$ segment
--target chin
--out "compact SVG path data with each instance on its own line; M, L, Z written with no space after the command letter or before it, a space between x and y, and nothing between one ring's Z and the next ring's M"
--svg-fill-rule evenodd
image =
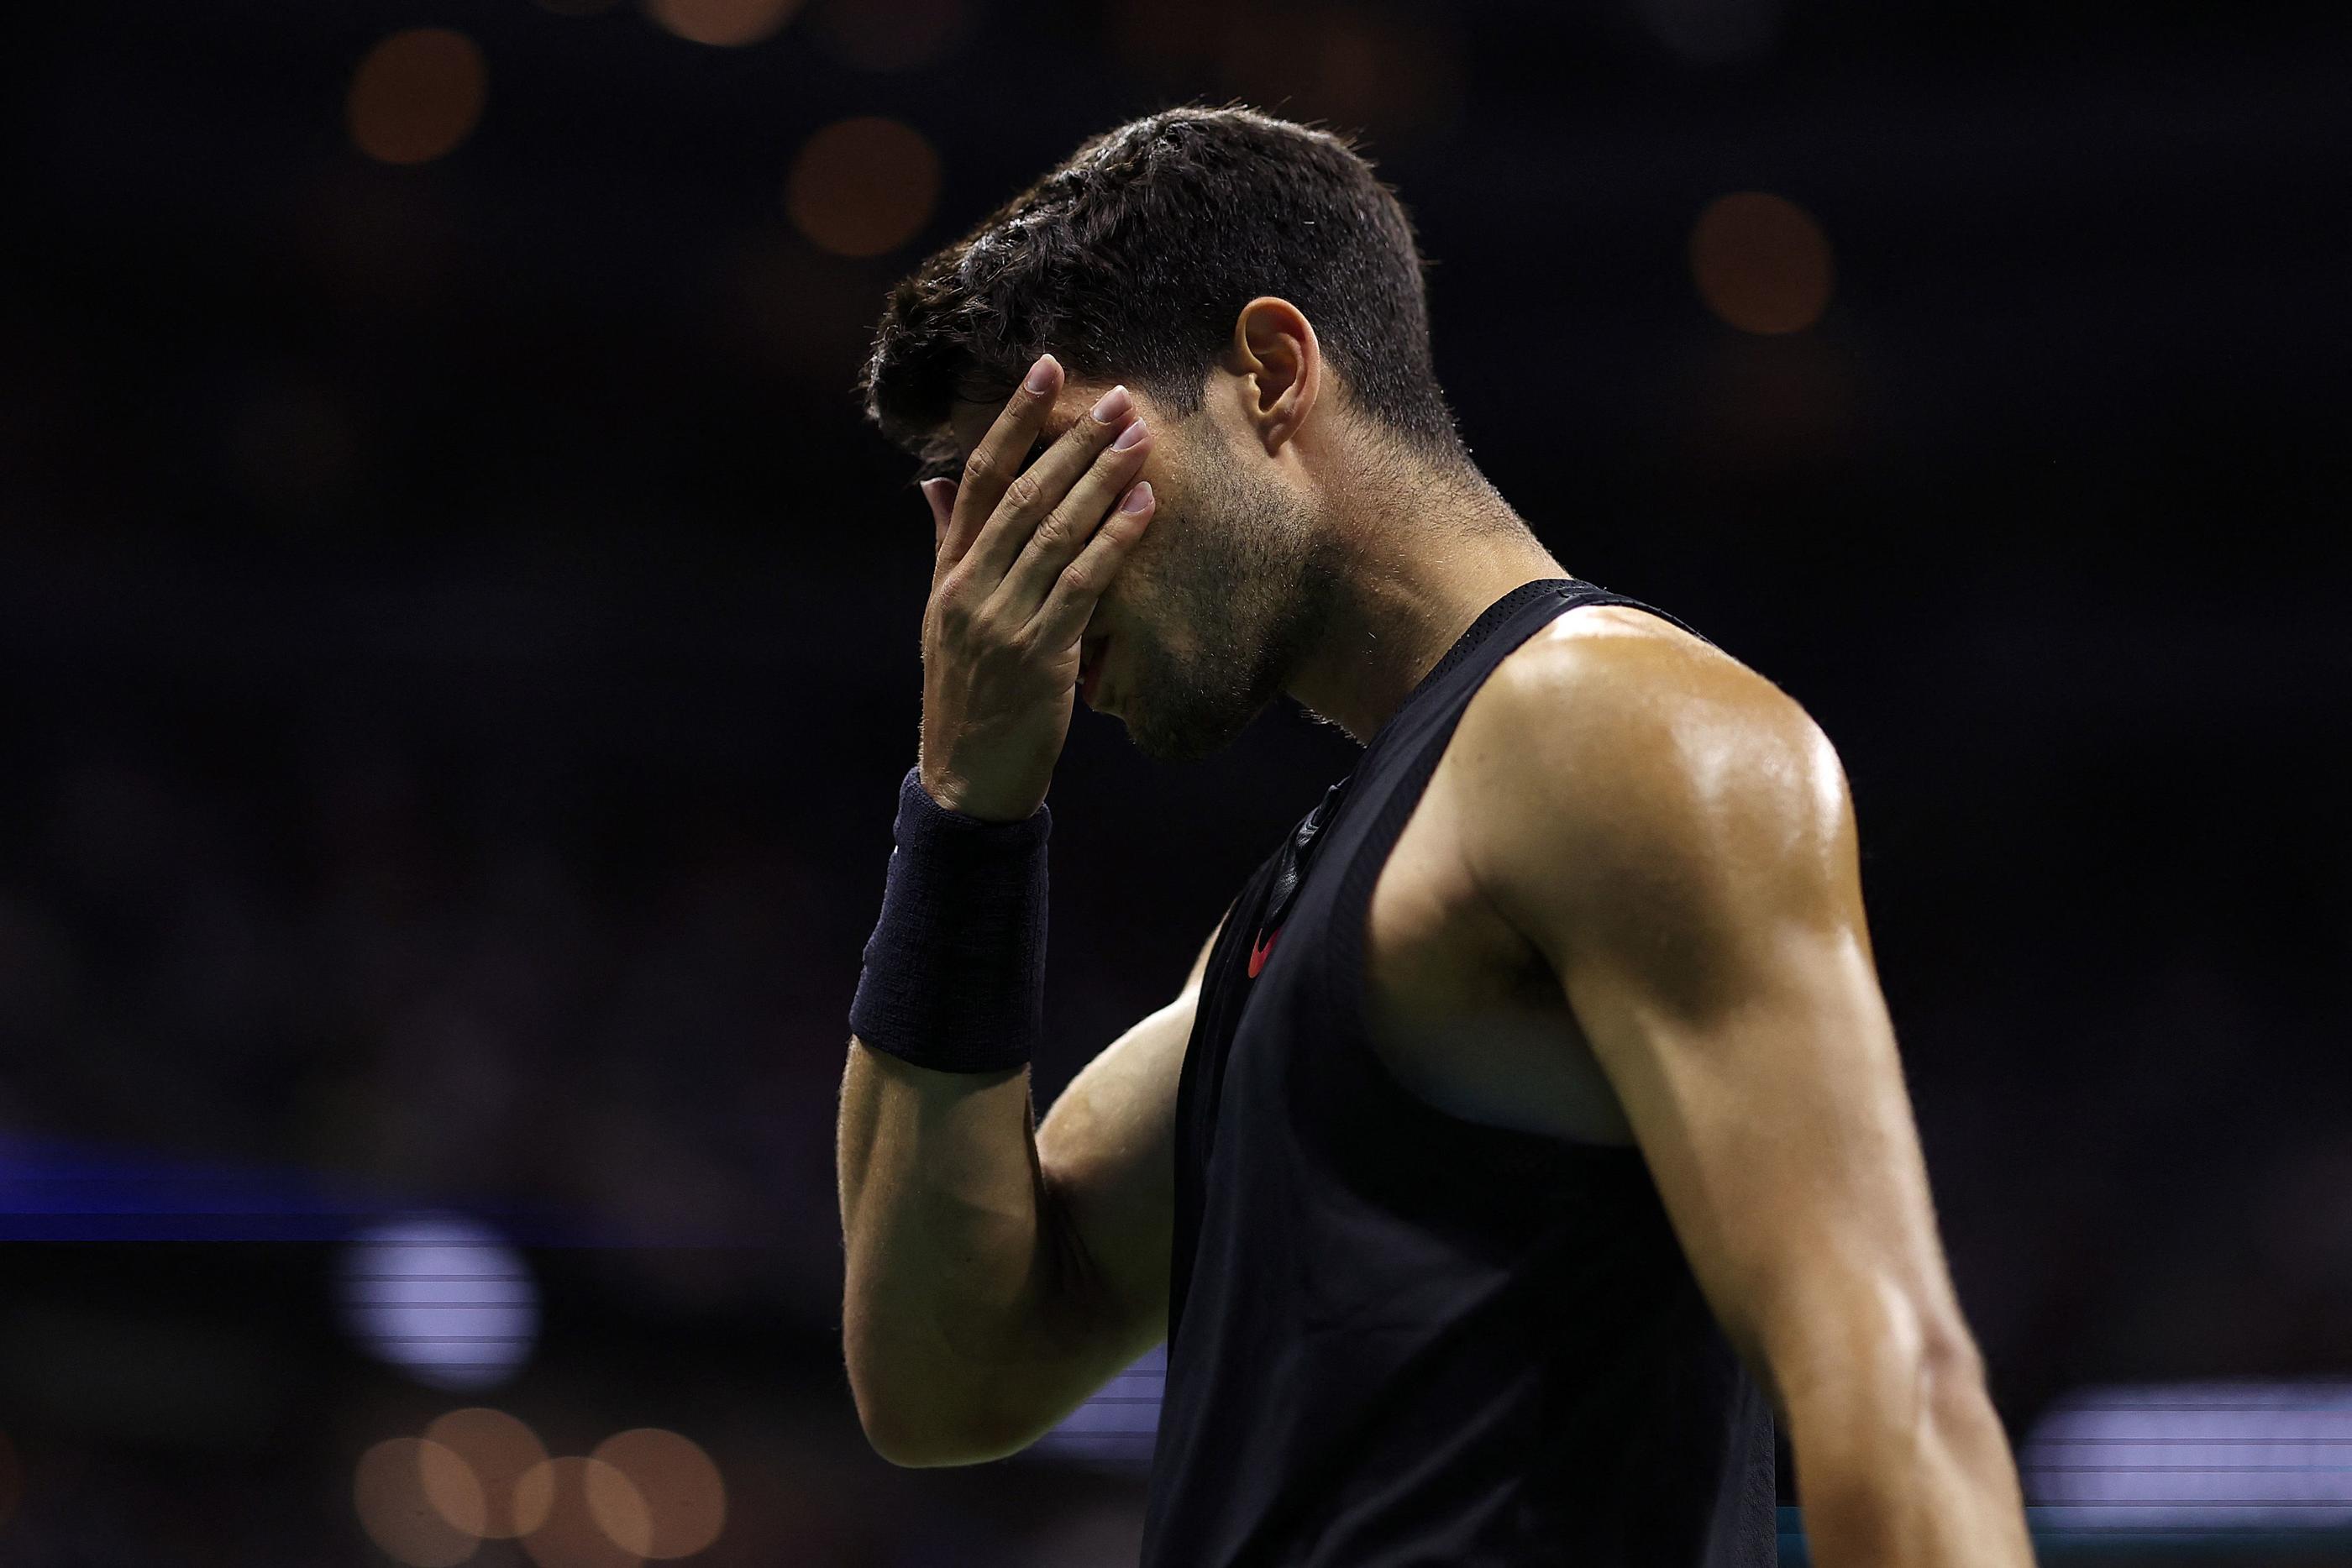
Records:
M1121 708L1116 716L1127 728L1131 743L1149 759L1162 763L1189 763L1206 759L1228 748L1255 716L1255 713L1241 716L1237 721L1229 716L1213 719L1190 715L1191 721L1173 726L1154 722L1148 712L1138 714L1133 710L1138 706L1123 695Z

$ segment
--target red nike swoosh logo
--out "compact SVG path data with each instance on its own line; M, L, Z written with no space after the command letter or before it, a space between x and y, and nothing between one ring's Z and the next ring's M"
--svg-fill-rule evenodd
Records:
M1280 928L1276 927L1254 945L1247 972L1250 977L1255 977L1260 972L1272 951Z

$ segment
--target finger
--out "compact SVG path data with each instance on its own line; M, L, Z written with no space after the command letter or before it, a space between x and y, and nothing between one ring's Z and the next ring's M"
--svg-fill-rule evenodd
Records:
M1063 382L1063 369L1050 353L1038 359L967 460L958 489L951 525L940 547L944 565L961 559L995 510L1001 498L1018 475L1020 466Z
M974 540L965 558L969 572L992 593L1045 517L1063 500L1071 487L1134 418L1134 400L1122 384L1110 389L1004 491L993 514Z
M1133 485L1076 557L1064 569L1031 626L1040 645L1059 648L1075 644L1083 633L1099 601L1156 514L1156 497L1148 480Z
M1024 622L1037 611L1067 565L1092 538L1114 505L1128 493L1149 453L1151 434L1145 422L1139 417L1126 424L1109 444L1102 446L1063 498L1034 528L1004 578L997 596L1005 612Z
M942 545L952 517L952 507L957 486L953 479L936 477L923 481L919 487L929 507L934 524L935 552Z

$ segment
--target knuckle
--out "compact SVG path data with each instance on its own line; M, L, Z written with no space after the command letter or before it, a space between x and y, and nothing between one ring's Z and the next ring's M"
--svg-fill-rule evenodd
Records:
M1062 575L1062 581L1066 589L1075 596L1083 596L1093 593L1098 585L1098 570L1088 558L1082 557L1065 570Z
M993 471L994 464L992 456L987 450L974 450L967 459L963 466L963 482L968 485L985 481Z
M1024 473L1013 480L1005 492L1005 499L1015 508L1025 509L1034 505L1040 497L1042 486L1033 474Z
M1066 517L1057 512L1049 516L1040 523L1032 537L1034 545L1042 551L1049 554L1058 552L1066 545L1071 532L1070 525Z
M960 631L968 626L972 619L973 608L965 591L966 576L960 571L950 571L941 581L936 599L936 612L939 622L945 629Z
M979 664L985 679L992 684L1017 688L1029 662L1029 651L1023 639L1022 633L1016 630L1002 639L990 642Z

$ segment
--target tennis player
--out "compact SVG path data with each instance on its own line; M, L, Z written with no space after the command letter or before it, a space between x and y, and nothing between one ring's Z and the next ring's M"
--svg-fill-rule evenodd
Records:
M1145 1519L1144 1568L1561 1564L1752 1568L1776 1561L1775 1423L1786 1426L1814 1561L1830 1568L2030 1563L2015 1468L1948 1277L1863 907L1849 792L1832 747L1793 700L1673 616L1572 576L1473 465L1432 369L1423 264L1404 210L1345 140L1239 108L1156 113L1098 137L894 290L866 372L869 413L925 462L937 556L924 618L920 759L902 781L882 911L856 996L838 1134L847 1373L869 1440L901 1465L971 1464L1017 1451L1163 1337L1169 1369ZM1248 879L1173 998L1103 1050L1037 1124L1026 1069L1041 1031L1050 776L1080 697L1160 759L1214 752L1283 695L1364 744L1363 756ZM1529 399L1559 368L1532 343L1519 356ZM1567 472L1530 509L1559 525L1575 484Z

